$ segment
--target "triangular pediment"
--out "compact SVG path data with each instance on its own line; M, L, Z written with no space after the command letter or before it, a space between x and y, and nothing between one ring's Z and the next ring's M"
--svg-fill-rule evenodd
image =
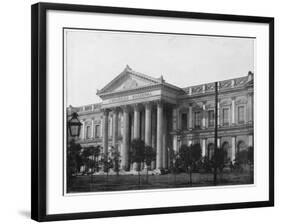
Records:
M152 77L133 71L129 66L125 66L127 67L115 78L105 86L105 87L98 91L98 95L117 92L125 91L133 89L135 89L156 84L161 83L161 79L152 78Z

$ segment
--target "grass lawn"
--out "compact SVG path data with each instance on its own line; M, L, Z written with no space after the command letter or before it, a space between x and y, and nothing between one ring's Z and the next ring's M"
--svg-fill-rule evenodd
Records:
M213 173L192 173L192 184L190 184L189 179L189 175L185 173L181 173L176 175L172 174L158 175L148 175L148 181L146 175L141 175L140 180L140 186L139 183L139 177L136 175L111 175L107 177L106 175L84 176L80 176L74 177L68 189L68 193L89 192L112 191L132 190L147 189L175 188L186 187L192 187L213 186ZM227 173L225 172L217 175L217 185L232 185L249 184L253 184L253 174L248 172L239 173L237 172Z

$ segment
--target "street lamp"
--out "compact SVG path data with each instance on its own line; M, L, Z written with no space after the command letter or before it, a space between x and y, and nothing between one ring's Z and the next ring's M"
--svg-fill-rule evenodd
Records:
M71 118L68 122L68 130L71 137L78 137L80 134L81 126L82 124L78 118L78 115L75 111L73 114L72 112L72 116Z

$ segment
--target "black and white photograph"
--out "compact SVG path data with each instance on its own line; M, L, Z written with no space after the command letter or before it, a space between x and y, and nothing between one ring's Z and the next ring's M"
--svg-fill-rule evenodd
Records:
M87 193L91 192L134 191L191 188L199 188L254 185L256 172L254 136L255 78L256 38L248 36L224 36L204 34L147 32L141 31L89 29L65 27L63 33L64 137L64 180L65 194Z

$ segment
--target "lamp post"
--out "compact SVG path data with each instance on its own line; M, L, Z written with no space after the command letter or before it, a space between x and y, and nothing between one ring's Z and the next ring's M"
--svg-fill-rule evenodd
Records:
M74 157L73 156L68 156L76 153L77 153L76 150L75 138L79 136L80 134L81 126L82 124L78 118L78 115L75 111L71 116L67 123L67 127L68 135L67 134L68 139L67 140L68 144L67 157L68 155L67 164L67 186L70 187L71 183L71 179L73 171L75 174L76 170L76 167L74 168L70 165L72 162L68 160ZM74 164L76 162L75 160Z
M215 128L214 133L215 131L214 142L214 174L214 180L213 178L214 185L217 185L217 169L218 151L217 147L218 139L218 82L215 82Z
M71 137L75 137L74 138L79 136L80 134L80 132L82 124L78 118L78 114L75 112L73 112L70 119L67 123L69 134Z

